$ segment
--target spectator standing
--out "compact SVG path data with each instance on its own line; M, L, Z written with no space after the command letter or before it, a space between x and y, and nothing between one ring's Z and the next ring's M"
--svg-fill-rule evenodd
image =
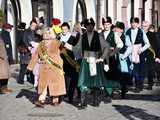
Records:
M35 32L36 28L37 30L37 23L36 19L33 19L30 23L30 24L29 28L25 30L23 38L23 41L26 48L27 46L28 51L25 57L26 57L26 64L27 66L30 61L31 57L31 51L33 47L31 43L31 42L35 42L36 41ZM31 82L29 83L34 84L34 76L32 72L29 72L29 74L26 70L26 65L25 67L25 72L27 72L27 74L28 80L27 78L28 82Z
M8 57L6 51L5 45L3 40L2 39L1 37L0 40L0 93L3 94L10 93L14 90L12 90L8 88L8 85L9 73L10 75L9 70L9 63L7 57Z
M11 40L10 33L13 27L13 26L8 23L5 23L4 25L3 23L1 35L3 41L4 41L7 54L9 63L10 65L14 63L12 49L12 44Z
M20 68L19 75L17 81L17 83L22 84L24 84L24 77L26 73L26 68L28 64L29 58L28 56L30 56L29 49L28 51L27 45L26 47L23 41L23 38L25 29L26 23L21 22L18 26L17 33L17 37L16 41L17 39L17 44L18 50L20 54Z

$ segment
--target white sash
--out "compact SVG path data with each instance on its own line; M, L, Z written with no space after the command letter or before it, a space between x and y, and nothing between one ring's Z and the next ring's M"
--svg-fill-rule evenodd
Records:
M136 63L140 63L140 59L139 52L141 48L141 44L136 44L132 45L132 62L138 64Z
M97 71L96 60L97 55L96 54L98 53L89 51L84 51L84 58L86 58L88 63L89 63L89 67L90 75L92 76L96 76L97 75Z

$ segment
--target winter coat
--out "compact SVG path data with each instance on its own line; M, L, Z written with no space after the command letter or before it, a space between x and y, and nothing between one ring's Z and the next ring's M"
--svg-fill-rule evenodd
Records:
M4 30L2 30L1 35L2 39L4 42L7 54L8 58L9 64L13 64L14 62L13 58L12 45L10 34L8 31Z
M2 39L0 39L0 80L7 79L9 78L9 65L6 51L5 46L5 45Z
M32 71L40 57L41 60L40 65L39 78L38 89L38 93L41 94L45 88L47 86L49 90L49 94L52 96L57 96L66 94L66 90L65 85L64 75L60 73L60 69L55 66L50 64L44 60L40 56L41 50L41 46L40 48L41 42L40 45L38 47L36 52L32 56L32 58L27 68ZM60 42L58 40L54 39L55 40L47 40L41 41L45 43L46 48L45 50L55 64L61 65L62 70L63 68L63 61L60 56L60 49L59 51Z

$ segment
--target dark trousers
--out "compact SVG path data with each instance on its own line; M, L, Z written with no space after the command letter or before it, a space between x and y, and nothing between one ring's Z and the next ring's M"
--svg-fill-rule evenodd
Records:
M128 73L120 73L120 80L121 90L122 94L125 94L128 90L128 88L126 87L131 86L133 85L132 79L132 75L131 75Z
M158 82L160 82L160 64L158 63L156 63L155 68L155 72L157 79Z
M99 106L99 105L101 101L99 97L101 92L99 88L93 88L93 105L95 106Z
M74 93L76 89L77 91L77 96L80 100L81 94L81 92L79 86L78 88L78 83L79 73L75 71L77 70L73 69L71 72L66 74L69 78L70 82L69 80L67 84L68 88L68 96L70 101L74 100L73 99ZM79 62L77 63L81 64L82 60L80 59L76 61Z
M153 80L153 76L151 75L150 75L147 77L148 81L148 86L153 86L154 82Z
M27 68L27 64L20 64L20 70L19 75L18 82L24 83L24 77L26 73ZM27 79L29 79L28 76Z
M32 72L29 72L28 74L27 69L28 64L20 64L20 70L19 75L18 82L23 83L24 83L24 77L26 73L27 77L27 81L31 83L32 84L34 84L34 76Z
M135 87L142 90L143 89L144 77L140 76L135 76Z
M66 83L67 93L69 100L70 101L74 100L73 99L74 94L76 87L77 89L77 93L79 98L80 96L80 90L77 86L78 82L78 73L74 72L73 73L67 74L65 78Z
M6 88L8 84L8 79L2 79L4 80L0 80L0 88Z
M101 90L99 88L96 87L92 88L91 87L91 92L92 90L91 95L93 95L91 103L92 101L93 105L93 106L98 107L101 101L100 97L101 95ZM81 97L80 100L81 106L87 106L87 105L89 101L87 97L88 93L88 91L84 91L81 93Z
M71 80L70 83L68 93L69 100L71 100L72 102L74 94L76 88L77 90L77 95L79 99L80 97L80 93L81 93L79 88L77 87L78 83L78 73L75 73L74 77L73 75Z
M83 91L82 93L81 91L80 103L79 107L86 107L87 105L87 91Z

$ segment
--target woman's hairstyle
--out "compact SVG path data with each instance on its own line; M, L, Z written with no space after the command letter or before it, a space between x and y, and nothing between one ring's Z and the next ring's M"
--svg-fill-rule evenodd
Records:
M37 21L34 17L30 22L30 26L32 23L36 23L37 25Z
M73 30L76 31L80 31L81 29L81 23L80 22L76 22L74 25L74 26Z
M50 36L50 39L52 39L56 38L56 35L54 31L49 27L44 27L42 30L43 35L48 32L49 32Z

